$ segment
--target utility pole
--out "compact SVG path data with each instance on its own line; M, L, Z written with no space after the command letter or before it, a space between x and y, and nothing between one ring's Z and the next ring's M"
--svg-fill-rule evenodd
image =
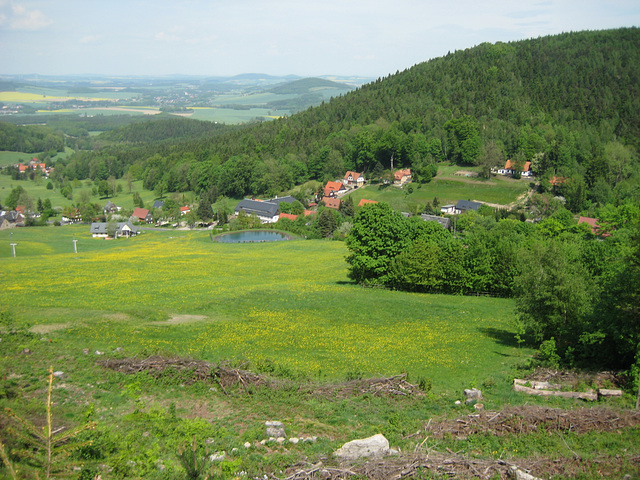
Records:
M10 244L12 248L12 256L15 257L16 257L15 246L18 244L16 243L10 243Z

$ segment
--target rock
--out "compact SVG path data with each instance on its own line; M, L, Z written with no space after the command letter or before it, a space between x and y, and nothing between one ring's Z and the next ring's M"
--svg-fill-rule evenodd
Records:
M265 445L267 442L267 440L265 439L261 440L260 443L261 445Z
M276 421L265 421L266 431L266 435L272 437L286 437L285 429L282 422Z
M83 350L83 354L88 355L90 351L88 348L84 348Z
M456 405L460 405L463 403L459 400L458 400L453 403Z
M26 348L25 347L22 351L22 354L28 355L32 354L31 353L30 349Z
M291 437L289 440L290 443L294 444L298 444L299 442L299 438L295 437Z
M476 403L474 406L475 410L480 411L484 411L484 404L480 403Z
M245 442L244 445L244 447L248 449L249 448L251 447L251 443L249 442Z
M217 452L209 456L209 460L212 462L220 462L226 459L226 452L222 451L223 452Z
M285 442L285 438L283 437L277 437L276 440L276 442L282 445Z
M466 404L468 405L476 402L482 399L482 396L481 391L475 388L471 388L473 389L465 389L464 392L466 399Z
M530 474L529 474L515 466L511 466L509 470L509 472L510 476L516 480L541 480L541 479Z
M334 455L339 458L346 460L354 460L366 457L382 457L389 454L389 442L382 434L378 434L365 439L358 439L346 443L340 448L334 452Z
M55 376L57 378L63 378L64 376L64 372L62 371L55 371L54 373L53 371L53 376Z
M114 351L118 353L120 353L124 351L124 348L120 347L117 347Z
M95 355L104 355L104 352L103 352L96 350L95 353Z
M234 448L236 447L232 448L231 453L233 454L238 452L238 448Z
M622 390L616 389L598 389L598 395L602 397L607 397L622 396Z

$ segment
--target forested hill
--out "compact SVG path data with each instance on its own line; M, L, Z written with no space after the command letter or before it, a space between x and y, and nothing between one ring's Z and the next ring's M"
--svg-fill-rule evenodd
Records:
M127 155L124 164L137 163L136 171L151 189L156 182L185 186L196 191L216 186L219 193L234 196L278 193L310 178L323 180L340 176L348 169L369 173L389 166L393 155L395 167L411 167L419 179L428 180L429 164L446 159L463 164L481 164L488 169L510 157L518 162L533 161L534 172L542 177L554 173L572 179L568 186L579 192L580 200L570 204L573 211L579 210L586 191L593 201L602 202L640 194L628 185L637 163L636 151L640 145L640 28L627 28L603 31L570 33L511 43L483 44L417 65L291 117L242 128L214 138L185 141L165 153L146 148L147 154L162 153L162 166L156 155L151 165L143 158ZM178 172L184 177L180 181L170 178Z

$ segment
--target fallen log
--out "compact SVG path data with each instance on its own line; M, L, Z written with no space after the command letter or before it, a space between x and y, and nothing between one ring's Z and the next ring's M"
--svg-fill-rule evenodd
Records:
M552 390L537 389L524 386L525 380L514 379L514 390L520 392L532 395L545 396L557 396L565 398L575 398L590 401L597 401L598 397L596 393L591 390L584 392L567 392Z

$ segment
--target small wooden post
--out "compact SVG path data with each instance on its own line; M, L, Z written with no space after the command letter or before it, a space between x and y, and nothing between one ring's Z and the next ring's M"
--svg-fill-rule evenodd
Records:
M76 239L71 240L73 241L74 245L74 251L77 255L78 252L77 251L77 244L78 240Z
M10 244L12 248L12 256L15 257L16 257L15 246L18 244L16 243L10 243Z

